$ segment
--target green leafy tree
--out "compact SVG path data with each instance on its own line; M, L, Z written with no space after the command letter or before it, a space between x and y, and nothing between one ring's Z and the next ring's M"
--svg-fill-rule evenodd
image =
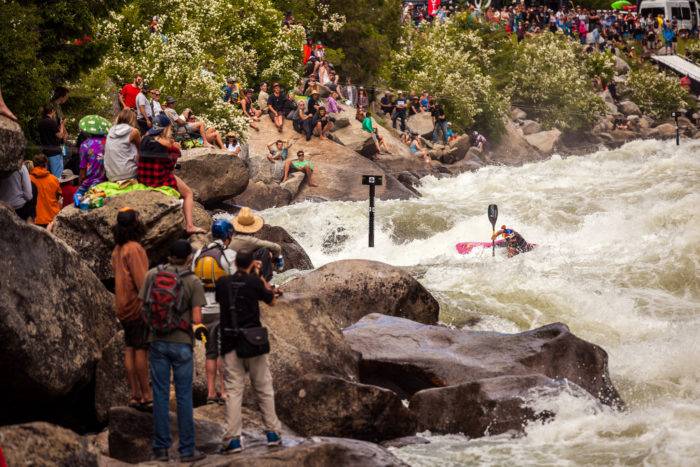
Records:
M107 15L112 9L120 6L123 1L90 0L18 1L4 0L0 3L0 39L3 45L0 49L0 83L5 101L20 119L25 130L31 134L32 122L37 116L39 107L48 101L53 87L74 78L82 71L98 62L104 49L99 42L94 41L94 30L97 18Z

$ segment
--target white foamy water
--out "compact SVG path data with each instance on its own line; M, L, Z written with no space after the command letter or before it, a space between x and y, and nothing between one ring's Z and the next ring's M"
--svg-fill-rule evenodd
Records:
M558 415L552 423L529 425L525 437L495 436L471 440L459 435L429 436L432 444L407 447L393 452L411 465L700 465L700 192L700 143L688 142L678 148L671 142L637 141L618 149L580 157L560 158L516 168L490 167L451 179L424 179L421 200L378 202L376 249L367 248L367 203L306 203L265 212L267 221L284 226L304 246L316 266L342 258L368 258L411 268L415 275L441 301L442 321L459 326L508 332L523 331L556 321L567 323L575 334L604 348L609 352L611 377L629 407L624 413L601 410L588 400L568 395L531 402L536 408L552 408ZM453 246L460 241L487 241L491 232L485 211L489 203L499 204L499 221L518 230L528 241L540 244L535 251L510 259L483 249L461 257Z

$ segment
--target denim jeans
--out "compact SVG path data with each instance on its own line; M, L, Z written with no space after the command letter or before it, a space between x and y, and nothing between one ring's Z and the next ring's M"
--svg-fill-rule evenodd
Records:
M49 171L55 176L60 179L64 168L64 162L62 153L59 153L48 157L49 167Z
M150 372L153 395L153 414L154 424L153 449L169 449L171 444L169 412L169 395L171 368L176 392L179 443L178 450L181 456L188 456L194 454L195 442L192 390L193 380L193 350L191 345L161 341L155 341L149 345L149 354Z
M434 129L432 137L432 142L437 144L438 140L438 136L441 131L442 134L442 139L444 144L448 144L447 131L447 121L436 120Z
M392 115L392 126L395 130L396 128L396 124L397 118L401 120L400 128L402 132L406 131L406 110L395 110L393 114Z

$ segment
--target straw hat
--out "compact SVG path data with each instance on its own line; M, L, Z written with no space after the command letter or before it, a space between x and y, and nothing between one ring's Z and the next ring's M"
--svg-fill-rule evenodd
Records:
M64 169L59 180L60 183L64 183L80 178L69 169Z
M254 214L249 207L243 207L232 221L234 227L237 232L244 233L254 233L260 230L264 224L264 220L259 216Z

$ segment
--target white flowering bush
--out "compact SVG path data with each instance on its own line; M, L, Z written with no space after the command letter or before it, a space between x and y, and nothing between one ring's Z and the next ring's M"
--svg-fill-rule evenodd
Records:
M420 91L426 90L444 105L448 117L456 128L464 130L471 127L475 127L492 135L500 133L503 127L502 116L507 106L507 96L497 91L492 78L487 71L491 65L490 59L492 52L483 42L481 37L475 31L462 31L456 28L449 22L445 24L435 23L418 32L411 27L407 27L404 34L404 46L394 54L387 73L392 84L399 89Z
M679 79L658 71L650 66L631 72L627 84L631 99L637 104L644 113L658 119L669 117L672 112L687 107L688 92L680 86Z
M543 33L527 39L520 44L515 54L509 87L514 105L523 107L529 115L539 119L545 128L555 127L561 130L575 130L590 127L605 108L604 102L594 91L585 56L580 45L562 36L549 33Z
M301 50L304 38L303 27L281 28L282 15L269 0L201 0L196 2L180 0L164 0L157 3L136 1L130 2L121 12L113 14L100 25L97 39L107 45L108 50L101 65L92 71L92 75L109 78L120 85L131 81L135 73L140 73L148 85L161 89L162 102L165 96L175 96L179 112L186 107L192 108L196 115L223 132L235 131L244 136L247 126L246 120L235 106L222 102L222 90L226 77L235 76L243 87L252 87L262 80L273 80L292 85L299 78ZM158 27L155 33L148 30L151 16L158 16ZM109 93L104 89L94 89L95 95L101 97ZM97 80L89 74L81 80L94 84Z

